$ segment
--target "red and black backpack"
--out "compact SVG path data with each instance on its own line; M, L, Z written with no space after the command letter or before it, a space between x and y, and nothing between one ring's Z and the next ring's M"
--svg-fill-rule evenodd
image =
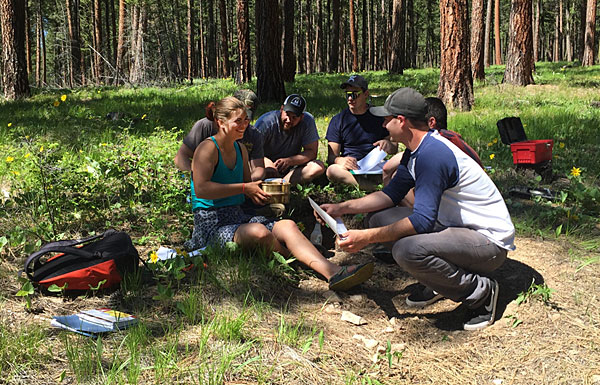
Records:
M139 255L128 234L111 229L106 231L102 234L82 239L57 241L46 244L38 251L30 255L24 263L24 270L29 280L42 287L47 288L53 284L62 287L67 283L66 290L87 290L98 287L99 283L106 280L101 286L102 289L110 289L119 285L124 275L137 269L138 265Z

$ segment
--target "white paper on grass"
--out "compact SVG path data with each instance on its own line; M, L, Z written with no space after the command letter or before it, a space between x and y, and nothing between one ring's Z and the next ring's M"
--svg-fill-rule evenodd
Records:
M177 251L174 249L167 248L161 246L157 251L156 253L158 257L159 260L166 260L175 258L177 255ZM201 251L205 249L206 248L202 248L188 253L189 256L192 257L201 254Z
M329 214L319 207L319 205L314 202L309 196L308 199L311 206L333 231L339 236L340 236L348 231L346 227L341 218L332 218Z
M352 170L353 173L357 175L364 174L378 174L382 173L383 169L384 160L387 155L388 154L377 146L367 154L367 155L357 162L358 168L357 170Z

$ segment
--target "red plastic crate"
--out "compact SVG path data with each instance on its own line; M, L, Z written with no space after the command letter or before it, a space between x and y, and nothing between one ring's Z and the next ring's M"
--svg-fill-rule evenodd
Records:
M531 140L513 143L510 145L513 156L513 164L536 164L546 160L551 160L552 156L553 140Z

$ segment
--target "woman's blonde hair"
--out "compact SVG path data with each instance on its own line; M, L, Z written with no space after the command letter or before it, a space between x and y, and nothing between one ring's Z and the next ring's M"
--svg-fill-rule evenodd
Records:
M245 111L246 106L243 102L236 98L232 96L226 97L218 101L214 107L214 119L223 121L227 120L231 116L234 111L241 109Z

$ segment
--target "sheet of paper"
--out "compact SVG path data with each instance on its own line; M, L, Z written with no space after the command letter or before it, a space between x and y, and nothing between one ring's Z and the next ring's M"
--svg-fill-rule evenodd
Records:
M177 256L177 251L174 249L172 249L161 246L157 251L156 253L158 257L159 260L166 260L174 258ZM192 257L201 254L201 251L205 249L206 248L200 248L202 249L195 250L188 253L189 256Z
M346 227L341 218L333 218L316 204L309 196L308 198L311 206L319 215L334 232L339 236L340 236L348 231Z
M361 170L363 169L355 170L350 170L351 173L355 175L361 175L380 174L380 176L383 172L383 165L385 164L385 160L379 163L379 164L368 170Z
M358 166L358 170L363 172L363 173L371 170L376 167L380 165L383 160L387 155L387 153L378 147L374 147L367 155L357 162Z

